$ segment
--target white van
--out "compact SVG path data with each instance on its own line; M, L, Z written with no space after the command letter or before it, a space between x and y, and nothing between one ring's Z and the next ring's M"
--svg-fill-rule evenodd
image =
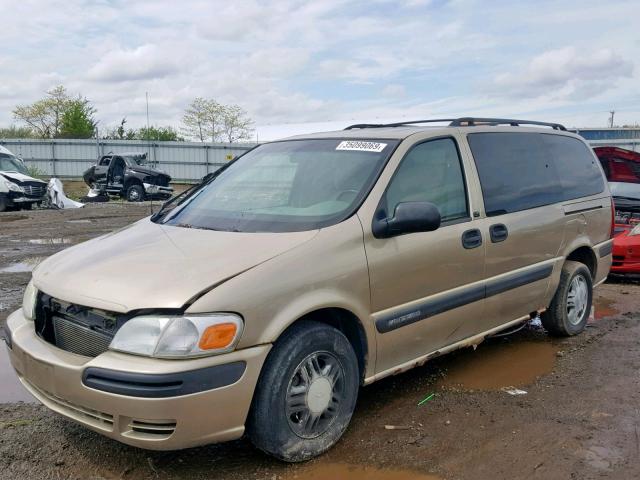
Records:
M30 177L24 163L19 159L10 151L4 147L0 146L0 213L10 208L23 209L31 209L34 204L41 204L45 197L47 184L40 180Z

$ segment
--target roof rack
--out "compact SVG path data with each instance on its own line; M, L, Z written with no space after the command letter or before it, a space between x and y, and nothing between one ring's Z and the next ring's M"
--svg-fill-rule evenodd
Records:
M451 119L439 119L419 120L402 122L383 124L357 124L346 127L345 130L368 128L398 127L417 124L443 122L450 122L448 126L456 127L465 126L481 126L479 125L490 126L506 125L515 126L528 125L547 126L557 130L567 131L567 130L562 124L529 120L508 119L496 118L466 117Z

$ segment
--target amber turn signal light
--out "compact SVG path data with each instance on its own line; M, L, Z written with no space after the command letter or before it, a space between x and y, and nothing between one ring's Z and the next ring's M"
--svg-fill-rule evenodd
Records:
M222 324L212 325L206 328L201 337L199 343L199 348L203 350L221 349L229 346L233 341L237 332L237 326L233 323L220 323Z

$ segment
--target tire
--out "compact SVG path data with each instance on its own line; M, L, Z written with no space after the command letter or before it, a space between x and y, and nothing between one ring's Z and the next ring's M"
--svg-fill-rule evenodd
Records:
M559 286L549 307L541 316L542 324L549 334L555 336L572 336L581 333L585 328L590 314L593 295L593 284L590 270L583 263L572 261L566 261L562 269Z
M32 210L33 208L33 203L23 203L21 207L22 210Z
M348 426L355 407L359 386L359 370L355 352L346 337L336 329L318 322L304 320L295 324L278 339L265 363L257 386L247 424L249 437L256 447L281 460L288 462L298 462L308 460L325 452L338 441Z
M4 212L8 210L8 202L6 197L4 194L0 194L0 212Z
M132 202L139 202L144 200L145 194L144 190L142 186L138 184L133 184L127 188L126 197L127 201Z

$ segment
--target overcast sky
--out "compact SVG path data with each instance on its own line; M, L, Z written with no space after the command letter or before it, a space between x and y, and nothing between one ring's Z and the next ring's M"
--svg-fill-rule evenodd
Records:
M326 0L307 1L197 0L164 1L0 0L0 126L10 125L15 105L35 101L50 87L63 83L72 93L81 93L95 104L101 129L115 126L123 116L133 128L145 124L145 92L149 92L151 124L179 126L183 110L194 97L201 96L241 105L256 122L259 138L265 140L297 133L342 127L351 123L466 115L515 116L561 122L571 126L605 126L611 109L616 109L616 123L640 122L640 1L594 1L376 0L360 1Z

